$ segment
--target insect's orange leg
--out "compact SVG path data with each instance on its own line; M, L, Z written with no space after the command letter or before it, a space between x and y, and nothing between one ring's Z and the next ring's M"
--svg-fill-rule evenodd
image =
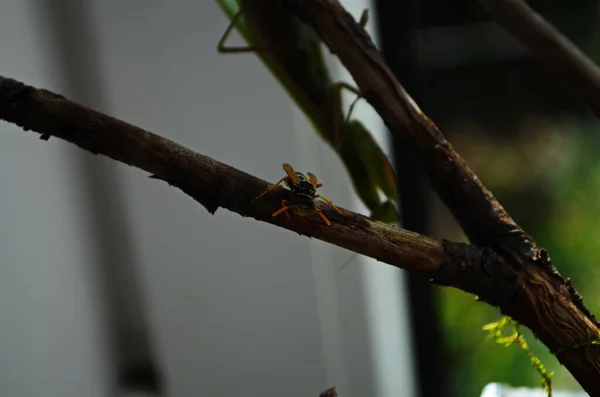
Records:
M256 200L262 197L270 191L271 191L277 188L282 188L284 187L280 184L289 179L288 175L280 180L272 186L268 188L262 193L253 200Z
M287 205L288 202L286 200L282 200L282 207L286 207L287 206L289 210L292 207ZM290 216L288 210L285 210L284 213L286 216L288 223L290 220Z
M283 212L288 210L292 207L288 206L284 206L272 214L273 217L275 217L282 213Z
M289 214L286 212L292 207L287 205L287 201L286 200L282 200L282 208L281 208L272 214L272 217L275 217L284 212L286 216L288 221L290 220Z
M332 206L333 206L336 211L343 215L346 215L340 210L339 210L331 200L319 194L318 194L314 197L316 198L320 198L325 201Z
M318 212L319 216L323 219L328 226L331 226L331 222L328 219L322 212Z

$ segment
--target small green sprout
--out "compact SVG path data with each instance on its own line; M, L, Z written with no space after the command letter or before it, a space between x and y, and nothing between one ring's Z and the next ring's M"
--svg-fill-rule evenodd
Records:
M552 397L552 384L551 379L555 372L548 372L547 370L538 357L533 354L520 330L520 324L515 321L509 316L503 316L500 320L484 325L483 330L488 332L488 338L494 338L497 343L506 347L513 345L516 345L527 354L533 367L540 375L542 379L541 382L542 386L548 394L548 397ZM512 326L512 332L508 335L503 334L503 329L508 326Z

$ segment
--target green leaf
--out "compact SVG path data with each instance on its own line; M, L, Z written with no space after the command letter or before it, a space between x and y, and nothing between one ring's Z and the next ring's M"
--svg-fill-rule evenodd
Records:
M230 19L239 11L239 6L237 2L237 0L218 0L216 1L225 13Z
M398 211L395 203L390 201L386 201L377 208L372 209L370 217L372 219L391 224L396 224L400 222L400 215Z
M275 9L269 9L264 12L259 8L254 8L237 19L236 28L248 44L270 49L255 53L284 88L307 117L318 134L338 153L350 176L354 188L360 198L374 215L396 222L398 218L393 216L390 206L383 204L379 194L378 188L392 201L398 201L398 194L394 172L388 159L364 126L360 122L345 123L340 109L333 109L334 85L324 60L320 38L313 29L299 22L286 13ZM238 0L216 0L219 5L230 20L239 12ZM347 142L340 145L334 143L334 120L338 120L341 130L341 140ZM381 209L382 213L376 212Z
M395 202L399 200L396 175L388 158L381 148L361 122L354 120L353 119L343 133L348 134L343 139L350 139L367 171L369 176L373 181L384 193L388 198Z
M344 165L348 171L354 188L360 198L371 211L380 207L381 205L381 200L376 187L369 178L368 170L362 162L354 146L350 145L342 145L340 148L339 154Z

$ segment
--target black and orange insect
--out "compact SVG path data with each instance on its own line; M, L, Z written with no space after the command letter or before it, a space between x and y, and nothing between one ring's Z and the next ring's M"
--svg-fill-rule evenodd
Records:
M277 182L277 183L265 190L262 194L255 198L255 200L259 199L272 190L278 188L283 188L282 182L290 189L290 200L282 200L282 207L271 215L275 217L284 212L289 221L290 217L287 211L292 210L296 215L303 216L309 216L318 214L328 226L331 226L331 222L315 205L315 200L319 198L331 205L337 211L343 215L343 213L335 206L331 200L321 195L316 193L316 189L324 186L318 180L316 176L309 172L305 174L295 171L291 165L286 163L282 166L287 175Z

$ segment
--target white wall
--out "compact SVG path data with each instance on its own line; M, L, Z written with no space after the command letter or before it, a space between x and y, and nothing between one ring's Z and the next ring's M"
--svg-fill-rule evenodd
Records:
M108 389L104 364L101 309L95 296L97 290L89 260L93 252L93 243L88 239L82 194L77 183L77 156L80 151L55 139L43 142L34 134L24 132L13 125L0 123L0 317L0 385L3 394L11 397L50 396L106 396ZM16 0L6 0L0 6L0 65L0 73L34 85L56 90L60 89L54 78L51 65L54 60L47 57L42 38L44 31L35 18L35 3Z
M121 202L99 208L109 214L118 203L125 211L113 227L130 229L131 264L138 272L160 365L165 373L168 396L266 396L317 396L323 389L336 384L341 397L412 395L412 383L401 275L398 270L358 257L341 271L337 270L351 253L222 210L210 216L200 205L166 184L147 178L146 173L85 154L53 138L47 144L9 124L0 124L0 181L3 193L0 208L0 315L0 384L7 396L52 396L109 395L109 375L103 327L102 288L97 281L97 233L91 230L89 195L83 194L78 164L97 162ZM324 193L342 206L361 209L340 162L309 128L304 118L254 55L217 55L216 43L228 23L214 1L142 0L116 1L88 1L96 52L103 99L99 109L272 182L281 178L281 163L290 162L301 170L313 171L325 182ZM6 0L0 6L0 54L0 74L59 92L77 91L60 71L61 60L55 58L38 1ZM367 125L385 135L380 121L366 105L356 110ZM357 17L365 4L346 1Z

